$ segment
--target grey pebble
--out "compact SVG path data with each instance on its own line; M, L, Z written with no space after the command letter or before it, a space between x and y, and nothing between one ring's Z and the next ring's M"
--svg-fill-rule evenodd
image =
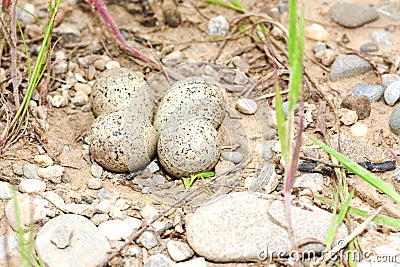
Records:
M399 135L400 133L400 105L399 105L395 107L390 116L389 120L389 124L390 128L395 134Z
M242 113L247 115L251 115L255 113L257 110L257 103L251 99L243 98L242 98L238 100L236 106L235 106L238 111Z
M324 50L328 48L327 47L326 43L322 42L316 42L312 47L313 52L316 53Z
M399 99L400 97L400 81L396 81L392 83L385 89L384 95L384 99L387 105L393 106Z
M360 51L365 53L369 53L378 51L379 49L378 45L376 43L372 42L366 42L368 43L363 43L360 47Z
M373 69L368 61L356 55L339 55L333 63L331 67L330 79L334 82L340 80L344 78L355 76L365 73Z
M32 179L40 179L38 172L39 166L38 166L34 164L25 164L22 168L23 174L25 178Z
M119 192L116 190L112 190L112 191L105 189L100 189L98 193L98 198L100 201L105 200L110 200L111 204L114 204L119 197Z
M102 180L99 178L90 178L88 181L88 188L95 190L101 189L103 187Z
M100 166L96 164L92 164L90 170L92 175L96 178L101 178L103 173L103 168Z
M386 45L384 46L390 47L392 44L392 40L390 36L386 32L380 31L376 31L371 34L371 36L372 40L379 44Z
M345 27L350 28L355 28L372 21L378 18L379 15L375 9L364 4L349 2L339 2L334 5L330 10L331 14L331 18L338 24Z
M139 244L147 249L150 249L158 245L159 243L157 234L156 234L152 231L145 231L140 237L138 240L138 242Z
M12 187L10 183L0 181L0 199L4 200L11 199L12 197Z
M167 243L167 249L168 253L175 262L178 262L186 260L190 258L194 255L194 252L187 243L181 242L182 241L169 240Z
M166 256L162 254L157 254L150 256L147 260L144 265L144 267L172 267L176 264L173 261Z
M250 68L250 65L246 62L239 56L235 56L232 58L232 62L235 67L242 69L246 69ZM246 81L247 83L247 80Z
M240 163L243 159L243 154L239 152L235 151L228 151L226 152L222 152L221 155L222 159L229 161L236 164Z
M208 28L210 35L215 36L225 36L228 34L229 30L229 23L225 17L221 15L220 15L209 20L208 24Z
M356 84L353 89L352 91L352 95L355 96L367 96L370 101L373 102L377 102L381 100L379 99L382 99L385 89L385 87L383 86L368 84Z
M390 85L392 83L396 81L400 81L400 76L396 74L382 74L381 78L381 82L382 86L386 87Z
M166 178L165 180L164 176L158 174L154 174L152 177L152 178L157 185L162 185L166 183Z
M250 193L251 192L262 192L271 193L277 187L278 183L277 179L277 175L275 171L275 166L274 164L266 163L262 168L258 177L253 180L249 188Z
M44 263L48 266L68 266L85 267L98 266L105 257L110 249L110 245L106 238L102 235L94 224L82 216L69 214L63 214L47 222L40 230L36 238L36 247ZM72 233L69 235L65 235L63 239L58 241L54 245L55 234L60 231ZM63 246L67 244L67 248L62 249L58 247Z
M277 200L270 202L268 195L243 192L237 192L226 195L222 198L205 204L197 209L187 224L187 239L192 249L199 255L211 261L218 262L243 262L260 260L260 255L271 258L271 251L290 251L291 247L289 238L286 230L271 220L271 214L277 221L285 221L283 200ZM318 240L325 240L332 216L331 213L313 206L301 207L293 205L291 209L292 213L292 219L296 240L301 240L312 237ZM324 245L318 244L308 244L302 249L316 252L324 250ZM337 231L337 240L341 239L347 235L347 228L342 224Z
M301 188L307 188L311 190L312 192L316 194L322 192L322 191L324 187L324 179L322 174L318 173L306 173L297 177L295 180L293 187L296 188L300 187Z

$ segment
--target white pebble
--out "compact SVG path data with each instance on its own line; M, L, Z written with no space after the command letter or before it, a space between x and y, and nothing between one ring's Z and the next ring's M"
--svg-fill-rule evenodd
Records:
M140 214L143 218L147 219L151 219L155 216L158 215L158 210L152 206L151 205L146 205L140 212Z
M99 178L90 178L88 181L88 188L95 190L101 189L103 187L102 182L103 181Z
M220 15L209 20L208 27L210 35L217 36L225 36L228 34L229 30L229 23L225 17L221 15Z
M316 41L320 41L324 42L328 40L329 34L327 30L321 25L314 23L313 24L305 28L305 36L309 39L311 39Z
M56 96L53 96L51 100L51 104L52 106L57 108L66 106L66 102L63 96L59 95L54 95Z
M34 163L40 167L45 167L52 166L53 164L53 160L47 155L36 155L34 158Z
M108 61L110 62L106 63L105 67L107 68L105 69L120 68L120 63L116 61Z
M42 178L46 180L50 180L56 183L60 183L61 181L61 177L63 173L63 167L59 165L55 165L53 166L49 166L45 168L39 168L38 171L38 175Z
M251 115L255 113L257 110L257 103L254 101L250 99L244 98L240 99L239 99L236 105L236 109L240 112L247 115Z
M19 186L19 190L24 193L33 193L44 192L46 188L46 183L41 180L35 179L24 179L26 180L22 180Z
M365 124L358 122L356 123L350 127L350 134L354 137L364 137L366 136L368 131L368 127Z
M341 122L346 125L352 125L357 122L358 118L356 111L350 110L345 108L341 108L338 112L338 116L339 116Z
M89 84L79 83L80 82L76 83L75 82L74 88L76 92L83 92L86 96L90 95L92 88Z

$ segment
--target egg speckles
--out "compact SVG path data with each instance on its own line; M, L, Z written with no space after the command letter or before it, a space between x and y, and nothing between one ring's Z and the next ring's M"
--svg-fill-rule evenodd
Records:
M141 116L131 115L125 111L117 111L99 116L94 122L91 128L90 143L90 153L97 163L108 170L118 172L124 172L136 170L143 167L150 162L155 155L157 141L156 132L153 126Z
M167 93L163 96L154 119L154 125L159 134L165 126L165 129L169 123L175 123L176 121L183 120L190 118L203 118L209 121L216 129L222 122L225 115L225 106L223 94L219 87L215 83L209 82L199 78L187 78L187 79L176 82Z
M220 140L217 132L213 125L208 121L203 119L192 119L183 121L178 124L172 124L163 130L158 141L158 145L157 149L160 164L162 165L167 172L176 177L188 176L191 174L211 170L216 164L220 156Z
M153 105L147 85L144 80L140 77L132 70L124 68L112 68L101 73L94 83L90 97L92 105L93 112L96 117L104 113L108 113L114 111L128 109L134 114L141 114L152 119L152 111Z

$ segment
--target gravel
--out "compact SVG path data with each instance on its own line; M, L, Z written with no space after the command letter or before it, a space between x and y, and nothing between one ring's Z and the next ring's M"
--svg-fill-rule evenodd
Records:
M357 3L349 2L339 2L334 5L330 10L331 14L331 18L338 24L344 27L351 28L355 28L372 21L378 18L378 14L375 9L366 5Z
M339 55L336 59L332 65L331 68L330 78L333 82L341 80L344 78L356 76L367 72L373 69L368 61L356 55Z

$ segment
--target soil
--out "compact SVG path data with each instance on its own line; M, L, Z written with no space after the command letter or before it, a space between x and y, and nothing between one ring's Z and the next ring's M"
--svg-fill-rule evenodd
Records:
M236 21L241 16L238 12L200 1L176 1L182 20L178 27L171 27L165 24L162 11L175 4L171 1L160 4L152 1L154 16L147 16L140 12L141 1L107 1L108 10L129 43L151 57L160 60L173 51L181 51L181 62L208 62L232 67L232 56L239 56L251 66L247 69L241 69L257 87L247 96L253 99L263 94L274 93L274 79L263 79L273 72L271 60L267 58L263 47L252 32L248 35L234 28L240 25L252 25L249 20ZM57 164L64 165L69 182L54 186L64 187L90 199L95 199L97 192L87 188L92 160L85 150L85 138L94 119L93 113L67 107L55 108L42 101L48 108L48 128L41 136L35 135L32 127L14 144L5 151L0 160L1 179L17 185L22 178L22 165L33 162L33 157L38 154L38 146L43 147ZM135 70L143 75L146 80L151 80L158 72L126 54L119 47L115 38L100 17L85 1L62 1L57 20L57 27L63 24L72 24L80 26L80 38L56 32L53 37L55 51L64 51L68 61L78 63L78 59L86 56L107 55L121 65ZM356 29L346 29L333 22L329 17L329 9L334 1L317 0L312 2L302 0L299 6L304 7L306 25L317 23L324 26L329 33L329 44L336 48L337 55L359 50L360 45L370 40L371 33L389 27L394 30L389 32L393 42L391 48L382 48L374 55L363 55L373 63L391 62L390 73L397 73L400 42L399 22L381 15L379 19ZM349 136L349 126L335 126L334 113L339 109L341 100L351 93L353 86L358 83L380 84L380 77L375 71L336 82L329 81L329 72L316 63L312 47L315 41L306 39L304 65L312 86L305 90L306 103L314 104L313 118L305 132L324 140L315 128L317 111L323 101L331 103L334 109L328 105L325 115L331 134L339 132ZM271 139L277 139L272 120L274 101L272 97L258 101L260 108L255 117L232 112L222 128L228 140L224 145L242 144L239 151L250 158L240 175L233 178L234 190L244 190L243 185L246 177L258 174L264 163L257 152L257 145ZM389 130L388 121L393 108L381 101L372 105L371 116L361 121L368 126L368 135L361 141L380 149L386 146L396 152L400 151L400 138ZM348 174L348 182L356 191L352 206L369 211L383 205L383 213L398 218L398 205L357 177ZM117 190L122 198L143 203L160 204L160 210L173 200L162 203L150 194L144 194L134 186L133 181L126 181L127 174L115 174L107 172L103 181L103 188ZM209 35L207 26L209 19L222 14L231 22L231 32L226 38L216 38ZM278 1L241 0L250 13L264 13L272 7L276 7ZM385 243L385 234L372 228L366 235L366 248L372 249ZM58 90L65 78L50 75L48 87L49 94ZM394 179L394 171L376 174L399 191L400 187ZM228 106L233 110L236 101L242 92L231 92L227 91ZM10 71L9 54L4 54L0 64L9 76ZM29 2L34 4L37 11L45 14L47 4L37 0ZM283 90L287 88L288 74L283 68L279 73ZM332 198L334 180L331 176L330 187L325 187L322 196ZM24 59L19 61L23 79L21 87L26 86L26 67ZM32 52L39 44L31 35L28 49ZM5 216L0 216L0 235L5 233ZM356 2L374 5L382 4L381 0L361 1ZM10 93L2 83L1 93L9 99ZM279 17L283 25L287 26L287 12ZM171 184L182 187L181 181L174 181L164 173ZM157 19L156 26L149 27L141 24L145 19L148 24ZM167 188L176 200L181 192ZM0 214L4 214L4 209L7 202L3 200L0 206ZM286 60L277 49L275 55L287 64ZM313 146L310 141L304 140L303 148ZM274 158L277 171L282 170L278 160ZM153 90L154 97L159 98L163 93ZM85 78L88 70L78 65ZM278 189L282 188L282 177L278 176L281 180ZM19 1L22 6L29 1ZM329 159L321 152L324 159ZM284 47L284 42L278 41ZM70 94L74 94L72 87Z

